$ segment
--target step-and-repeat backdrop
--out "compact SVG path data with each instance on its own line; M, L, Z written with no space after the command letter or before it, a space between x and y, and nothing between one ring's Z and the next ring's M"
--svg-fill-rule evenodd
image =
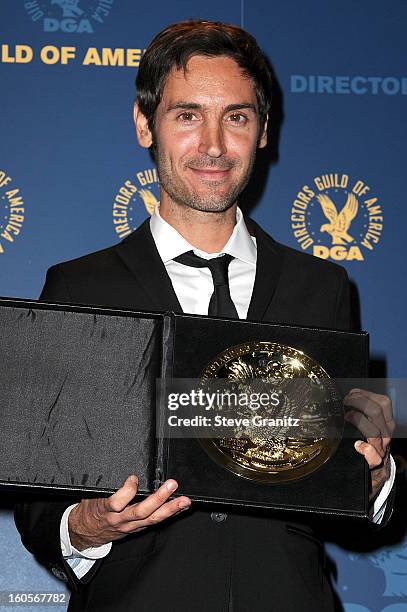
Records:
M275 238L299 250L343 264L354 283L354 304L362 327L370 332L373 369L377 376L405 377L406 226L407 222L405 156L407 137L406 105L407 99L407 4L402 0L390 4L374 0L356 3L352 1L250 0L205 0L137 2L130 0L2 0L0 15L1 136L0 141L0 295L37 298L48 266L118 242L148 216L158 198L157 175L148 154L137 146L131 119L135 77L141 56L154 34L167 24L194 16L240 24L255 36L271 60L278 80L272 112L271 147L261 156L254 186L246 197L253 217ZM336 588L347 612L397 612L407 609L407 546L402 527L379 547L367 553L333 546L328 549L336 568ZM64 584L38 565L20 543L7 497L3 494L0 518L0 607L5 610L25 603L24 610L46 610L49 604L28 602L28 593L53 593L58 610L67 608ZM319 196L324 194L340 213L351 193L357 198L358 208L348 230L351 240L339 245L322 227L327 220ZM403 483L404 445L396 448ZM399 417L407 408L399 396L394 403Z

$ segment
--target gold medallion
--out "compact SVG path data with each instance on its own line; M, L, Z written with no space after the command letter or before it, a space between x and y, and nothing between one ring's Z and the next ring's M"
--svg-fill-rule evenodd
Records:
M235 393L239 400L232 406L216 405L218 420L224 419L229 424L233 424L232 435L200 439L201 444L214 461L237 475L254 481L266 483L279 483L296 480L312 473L332 457L341 441L344 421L342 399L332 379L316 361L298 349L277 342L251 341L227 349L215 357L205 368L200 377L201 385L215 385L227 387L228 393ZM265 397L265 403L253 411L252 405L240 401L242 397Z

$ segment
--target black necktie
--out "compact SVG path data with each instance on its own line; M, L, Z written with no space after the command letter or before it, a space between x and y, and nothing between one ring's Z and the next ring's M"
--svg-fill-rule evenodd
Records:
M208 315L215 316L233 318L239 318L236 308L232 300L230 295L228 275L228 267L233 257L228 254L207 260L196 255L192 250L173 259L184 265L195 267L206 267L211 271L214 287L214 291L209 302Z

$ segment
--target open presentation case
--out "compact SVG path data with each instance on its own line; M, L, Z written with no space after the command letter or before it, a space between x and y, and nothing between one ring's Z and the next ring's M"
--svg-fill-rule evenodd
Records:
M0 428L2 439L0 450L0 486L3 490L42 489L83 497L89 494L108 494L117 489L129 474L138 474L140 496L153 492L166 478L174 478L180 483L176 495L187 495L195 502L225 506L295 510L367 518L368 476L365 460L354 451L352 436L345 435L331 459L309 475L284 483L263 483L239 476L213 460L196 437L157 436L164 414L157 392L157 381L198 378L208 364L229 347L259 341L294 347L319 363L332 378L363 378L367 375L368 341L367 334L167 313L152 313L7 299L0 301L0 378Z

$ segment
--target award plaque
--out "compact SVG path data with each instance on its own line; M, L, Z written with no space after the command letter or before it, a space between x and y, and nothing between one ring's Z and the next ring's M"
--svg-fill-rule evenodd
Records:
M1 360L0 415L2 442L0 449L0 485L4 490L39 489L71 496L106 495L116 490L130 473L139 475L139 496L153 492L166 478L175 478L179 484L176 495L187 495L197 504L234 508L282 510L331 514L367 518L368 499L368 471L364 460L353 448L356 433L345 426L342 399L344 391L337 386L338 379L366 377L368 354L368 334L168 313L154 313L6 299L0 299ZM168 390L185 380L197 383L193 393L212 397L210 406L193 417L188 408L170 406ZM253 410L253 404L225 405L219 390L227 389L227 399L246 397L266 398L259 409ZM186 428L183 434L171 424L181 422L200 426Z

